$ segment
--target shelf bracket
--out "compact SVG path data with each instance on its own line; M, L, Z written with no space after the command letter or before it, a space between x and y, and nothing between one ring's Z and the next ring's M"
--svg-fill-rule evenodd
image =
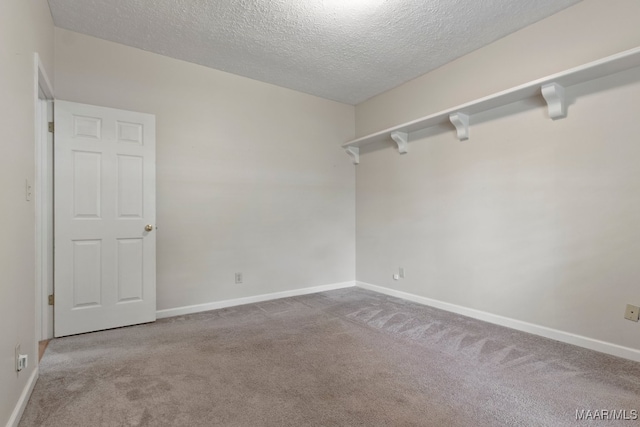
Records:
M391 133L391 137L396 143L398 147L398 150L400 154L406 154L408 151L408 133L396 131Z
M360 164L359 163L359 147L346 147L345 149L346 153L350 156L354 165Z
M552 120L563 118L567 116L565 94L564 87L556 83L551 83L546 85L542 86L541 91L544 98L548 106L548 111L549 115Z
M460 141L469 140L469 117L467 114L456 112L458 113L451 113L449 116L450 121L455 127L457 131L457 136Z

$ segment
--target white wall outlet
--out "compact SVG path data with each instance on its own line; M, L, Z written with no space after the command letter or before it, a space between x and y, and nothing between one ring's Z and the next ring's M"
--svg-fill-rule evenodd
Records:
M27 368L28 364L28 355L24 354L20 354L18 358L18 371L22 371L22 370Z
M640 307L628 304L626 307L625 315L625 319L637 322L639 321Z
M241 272L237 272L236 274L235 272L235 283L238 284L242 284L243 282L243 274Z
M393 274L393 279L395 280L399 280L400 277L399 274Z
M15 367L17 372L19 372L27 368L28 364L28 355L24 354L21 354L21 350L20 345L19 343L15 348L15 363L16 363Z
M402 267L400 267L399 270L399 277L403 279L405 278L405 269Z

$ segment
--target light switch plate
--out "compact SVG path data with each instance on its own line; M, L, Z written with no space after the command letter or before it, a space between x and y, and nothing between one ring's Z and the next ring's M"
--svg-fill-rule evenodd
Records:
M640 307L627 304L625 314L625 319L637 322L639 321Z

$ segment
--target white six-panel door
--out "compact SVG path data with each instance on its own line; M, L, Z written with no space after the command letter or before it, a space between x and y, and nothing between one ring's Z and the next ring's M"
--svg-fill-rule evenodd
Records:
M54 213L55 231L55 279L54 333L56 337L154 321L156 308L155 279L155 117L151 115L56 100L55 104Z

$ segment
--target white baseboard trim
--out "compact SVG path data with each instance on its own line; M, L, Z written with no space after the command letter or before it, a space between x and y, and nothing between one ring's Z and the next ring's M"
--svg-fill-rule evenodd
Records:
M22 392L13 412L10 417L7 423L6 427L17 427L20 421L27 404L31 396L33 390L37 381L39 373L39 368L36 366L28 380L26 385Z
M246 297L219 301L202 304L159 310L156 313L156 318L158 319L202 312L236 306L284 298L347 288L355 286L355 281L350 281L333 284L323 285L305 288L260 295Z
M558 341L619 357L640 362L640 350L590 338L583 336L550 328L482 311L453 304L392 289L357 281L356 286L369 290L451 312L517 330L552 339Z

